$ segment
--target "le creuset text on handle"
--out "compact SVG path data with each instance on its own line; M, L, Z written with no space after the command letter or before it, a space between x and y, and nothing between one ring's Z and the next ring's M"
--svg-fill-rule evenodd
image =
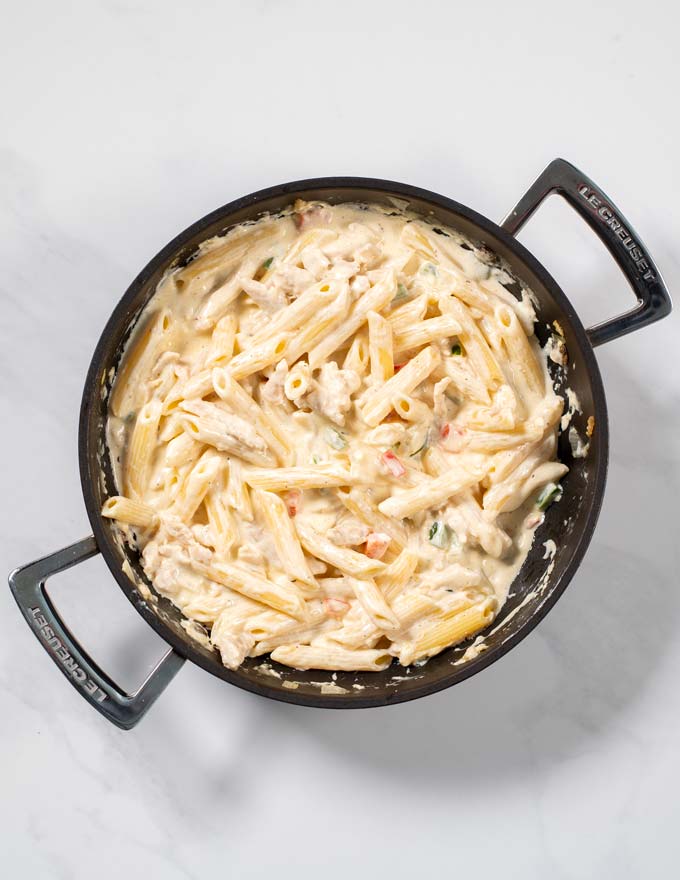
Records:
M168 651L138 690L132 694L125 693L93 660L70 632L54 607L45 589L46 579L99 553L94 537L90 536L55 553L16 569L8 576L11 590L26 620L51 658L71 683L91 705L110 721L122 729L130 729L140 720L183 665L184 659L172 649Z
M588 329L587 334L592 345L597 346L655 322L668 315L672 308L670 295L658 269L638 235L609 197L588 177L567 161L557 158L549 164L501 224L503 229L514 236L519 231L543 201L552 193L558 193L579 213L609 250L630 284L637 298L637 306L623 314Z

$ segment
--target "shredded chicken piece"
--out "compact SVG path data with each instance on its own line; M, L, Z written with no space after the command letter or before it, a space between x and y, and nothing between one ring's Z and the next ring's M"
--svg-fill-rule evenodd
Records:
M339 520L337 524L327 532L327 538L339 546L357 546L365 543L371 531L370 527L356 518L350 517L344 517Z
M312 409L326 416L337 425L344 426L346 413L351 409L352 405L351 395L359 389L361 382L359 375L353 370L341 370L334 361L330 361L321 367L318 378L313 381L312 390L306 395L306 399Z
M288 366L285 359L279 362L267 381L262 387L261 392L262 398L272 404L281 404L284 400L284 384L288 371Z
M287 298L283 290L279 287L263 283L254 279L244 278L242 282L242 288L259 307L270 313L275 312L287 304Z

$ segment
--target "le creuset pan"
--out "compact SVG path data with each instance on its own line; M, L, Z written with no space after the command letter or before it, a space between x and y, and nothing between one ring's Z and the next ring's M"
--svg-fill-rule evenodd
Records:
M415 699L456 684L495 662L526 636L548 612L570 582L592 537L604 493L608 456L608 428L605 396L593 348L669 315L672 303L659 271L636 233L604 192L572 165L559 158L550 163L500 226L449 198L411 186L382 180L344 177L304 180L265 189L223 206L183 231L146 265L116 306L97 344L85 382L80 415L79 456L82 489L93 535L12 572L10 586L27 622L60 671L99 712L121 728L129 729L137 723L187 659L228 682L262 696L308 706L331 708L375 707ZM103 501L113 492L114 482L105 439L108 394L123 348L140 314L167 268L188 262L202 241L265 212L276 213L298 199L403 205L438 224L451 227L497 256L516 281L509 288L518 295L522 284L531 289L537 301L537 337L545 344L554 321L560 322L569 354L569 370L553 377L563 394L567 385L577 393L583 410L572 423L583 437L589 416L595 418L588 456L575 459L566 436L559 438L559 457L569 465L562 501L550 507L508 599L485 639L485 651L461 663L466 645L450 648L423 665L406 670L395 665L381 673L299 672L259 658L249 659L236 671L223 667L218 653L182 627L183 615L166 600L156 595L144 575L136 549L123 543L113 523L99 516ZM119 586L143 618L171 647L137 692L128 695L91 659L67 628L44 589L47 578L101 552ZM638 303L627 313L585 330L566 295L534 256L513 237L550 193L561 194L605 244L632 287ZM545 560L544 541L556 539L554 559Z

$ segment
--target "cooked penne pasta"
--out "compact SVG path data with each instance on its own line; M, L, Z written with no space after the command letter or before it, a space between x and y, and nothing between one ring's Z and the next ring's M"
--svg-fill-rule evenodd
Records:
M111 496L104 504L102 508L102 515L107 518L114 519L126 524L147 528L151 528L158 524L158 516L154 508L142 502L122 496Z
M490 624L494 617L496 609L496 601L493 599L476 606L458 608L437 618L411 641L395 643L400 663L407 666L416 661L436 655L447 647L458 644L465 639L476 634Z
M394 352L397 353L416 348L420 346L459 335L461 331L461 326L454 316L448 315L441 316L422 321L405 327L395 334L394 341Z
M144 496L149 476L151 461L155 452L157 435L161 412L161 405L159 401L154 400L143 406L137 417L130 441L126 462L127 486L130 494L140 497Z
M369 351L371 371L371 379L374 384L383 384L394 375L394 366L392 330L388 322L378 312L372 311L368 313L369 343Z
M312 527L301 522L296 522L296 529L302 545L309 553L328 563L347 575L358 577L366 576L385 569L385 564L377 559L373 559L353 550L338 546L318 532Z
M235 670L244 660L270 654L272 662L299 669L377 672L396 662L409 666L481 632L498 613L525 558L546 506L560 498L567 467L555 459L563 405L533 333L535 316L526 284L508 285L509 271L453 229L441 229L405 210L376 206L298 202L279 214L241 225L202 244L188 264L167 271L131 336L108 399L107 435L115 484L101 514L124 527L123 540L136 542L148 580L192 623L200 624L225 666Z
M309 364L313 368L318 366L348 339L357 332L367 320L368 313L372 311L379 311L393 298L395 287L395 277L393 271L389 271L374 286L363 295L355 305L351 315L346 321L330 333L309 352Z
M450 499L455 494L477 483L479 478L475 475L461 469L452 468L450 472L438 477L419 483L415 488L406 490L397 495L392 496L379 504L378 509L387 516L397 517L403 519L421 511L439 507Z
M269 418L258 404L235 380L229 369L217 368L212 371L212 381L214 389L218 396L230 406L232 410L245 416L257 433L262 438L281 464L286 464L290 456L290 451L275 422Z
M375 426L385 418L393 407L393 399L398 395L408 395L429 376L440 361L439 351L431 346L424 349L403 367L403 369L377 390L372 392L370 396L363 406L361 413L363 419L369 426Z
M318 465L309 467L298 467L271 469L249 469L244 477L247 483L254 488L266 489L276 491L287 491L291 489L330 488L328 487L353 485L356 481L345 469L332 465Z
M284 665L293 667L300 670L317 669L359 671L381 671L389 666L393 658L385 651L367 649L363 650L352 650L336 647L291 645L276 648L271 654L273 660Z
M253 490L253 500L258 508L268 530L272 536L281 564L282 569L290 576L312 587L313 593L318 593L318 585L309 567L296 532L283 500L274 493L261 490Z

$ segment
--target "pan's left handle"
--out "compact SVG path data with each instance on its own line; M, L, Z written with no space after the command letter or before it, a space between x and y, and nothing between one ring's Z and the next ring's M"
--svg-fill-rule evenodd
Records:
M107 719L122 729L129 729L137 724L183 665L184 659L172 649L168 651L138 690L131 694L125 693L93 660L70 632L53 605L45 589L46 579L99 553L94 537L90 536L61 550L14 570L8 578L11 590L27 622L51 658L82 696Z

